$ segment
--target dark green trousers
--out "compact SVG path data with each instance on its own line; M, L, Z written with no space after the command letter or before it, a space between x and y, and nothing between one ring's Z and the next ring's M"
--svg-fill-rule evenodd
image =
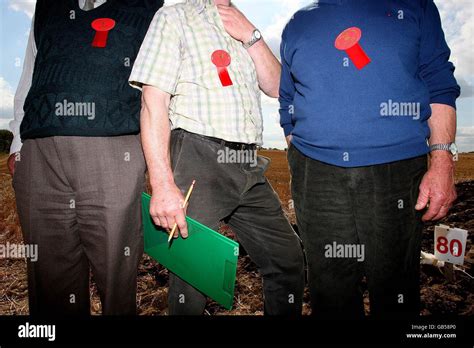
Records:
M387 164L355 168L341 168L310 159L291 145L288 156L292 175L292 193L295 204L297 222L307 258L309 270L308 276L313 314L322 317L335 317L339 318L362 317L364 312L361 282L363 276L367 276L371 314L377 316L395 316L419 313L419 283L420 249L422 227L421 214L415 208L421 181L427 170L427 156ZM364 252L361 256L354 254L356 250Z

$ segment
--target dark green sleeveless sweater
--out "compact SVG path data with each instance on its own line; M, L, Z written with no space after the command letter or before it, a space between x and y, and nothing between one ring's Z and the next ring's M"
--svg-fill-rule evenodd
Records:
M140 92L130 87L128 81L134 62L151 21L157 10L163 6L163 0L109 0L101 6L89 11L83 11L78 4L78 0L38 0L36 5L34 31L37 50L32 85L24 104L25 114L20 130L22 140L53 136L115 136L139 133ZM113 28L104 34L100 21L96 24L97 32L92 26L93 21L101 18L114 24Z

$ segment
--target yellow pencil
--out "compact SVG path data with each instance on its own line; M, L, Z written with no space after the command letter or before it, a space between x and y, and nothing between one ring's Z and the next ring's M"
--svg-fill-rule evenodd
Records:
M194 180L191 185L186 196L183 204L183 208L185 208L188 202L194 188L194 186L196 182L196 180ZM177 228L177 223L175 223L169 235L168 242L169 243L172 239L174 235Z

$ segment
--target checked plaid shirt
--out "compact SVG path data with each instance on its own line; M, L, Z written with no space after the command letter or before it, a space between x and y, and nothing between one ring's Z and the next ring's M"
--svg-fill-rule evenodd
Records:
M261 106L261 96L255 66L249 54L239 41L232 38L226 31L216 7L211 0L187 0L186 2L163 8L156 13L136 60L130 78L130 83L133 87L140 88L144 85L154 86L171 95L169 117L173 129L181 128L193 133L219 138L227 141L261 145L263 126ZM210 58L216 50L224 50L231 55L231 64L227 68L233 85L224 88L220 80L218 70Z

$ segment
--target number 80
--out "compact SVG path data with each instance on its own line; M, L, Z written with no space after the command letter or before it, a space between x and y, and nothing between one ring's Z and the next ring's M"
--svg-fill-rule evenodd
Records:
M463 254L462 253L462 245L460 241L456 239L451 240L449 244L449 249L448 246L448 239L443 236L439 236L437 240L437 251L442 254L448 254L448 250L454 257L458 257Z

